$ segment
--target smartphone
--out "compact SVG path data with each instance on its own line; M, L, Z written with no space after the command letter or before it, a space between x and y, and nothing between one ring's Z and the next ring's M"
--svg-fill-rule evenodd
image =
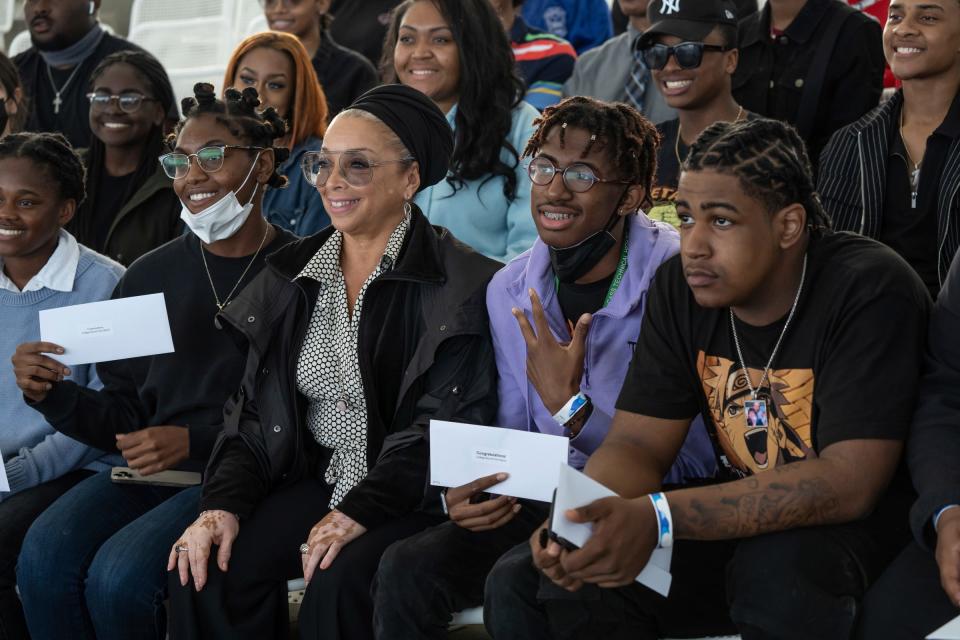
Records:
M555 533L552 529L556 499L556 490L555 488L552 497L548 519L548 528L541 531L540 542L541 548L546 548L548 541L554 541L567 551L575 551L579 549L578 546Z
M171 487L187 487L199 485L202 481L201 473L195 472L168 470L145 476L141 475L138 471L125 467L114 467L111 471L111 482L119 484L134 484Z

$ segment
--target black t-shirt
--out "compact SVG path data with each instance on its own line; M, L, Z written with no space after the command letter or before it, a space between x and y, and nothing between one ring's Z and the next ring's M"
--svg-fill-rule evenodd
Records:
M330 120L362 94L379 84L379 76L372 63L360 54L334 42L329 33L324 33L319 47L312 61L314 67L328 103L328 116Z
M828 445L850 439L905 439L910 425L921 366L930 299L918 276L892 251L878 242L852 234L828 232L811 238L806 281L794 316L758 397L764 404L754 404L735 347L728 309L700 308L685 280L679 255L666 262L655 275L636 353L617 402L617 409L664 419L686 419L702 414L714 441L722 476L729 478L750 475L792 461L815 457ZM738 320L737 332L753 385L759 383L787 316L766 327L752 327Z
M105 253L104 248L110 228L126 201L128 191L135 176L136 172L121 176L109 176L106 171L102 171L99 181L96 206L96 210L88 212L93 216L93 235L91 248L100 253Z
M911 177L914 168L900 133L900 115L902 107L893 114L889 133L890 139L883 206L883 217L879 239L896 251L913 267L926 285L935 300L940 290L938 238L938 210L942 176L951 145L960 135L960 94L957 95L944 121L927 140L926 147L921 163L915 202Z
M77 67L63 70L51 68L50 72L57 87L62 89L59 113L54 112L55 91L48 76L46 63L34 47L14 57L30 108L30 113L25 127L27 131L62 132L74 148L86 148L90 146L91 134L89 123L89 102L86 97L90 75L103 58L112 53L123 50L142 50L141 48L121 38L105 33L95 50Z
M401 0L333 0L330 11L335 18L330 30L333 37L340 44L367 57L375 65L379 65L383 45L389 21L390 12L399 4Z
M143 256L128 269L115 289L114 298L164 293L175 352L167 354L97 364L97 368L107 394L118 394L138 409L140 428L155 425L207 426L221 424L224 403L237 388L244 369L245 355L226 331L217 328L213 322L218 309L200 254L200 241L193 233L187 233ZM225 258L205 252L209 272L222 302L251 262L252 256ZM278 228L276 238L261 251L237 288L237 293L262 270L266 256L296 239L294 235ZM216 431L200 434L191 430L191 459L205 459L217 435Z
M565 318L571 326L575 326L582 314L593 314L603 307L605 299L615 275L613 272L607 277L595 282L586 284L566 283L560 283L557 290L559 303Z

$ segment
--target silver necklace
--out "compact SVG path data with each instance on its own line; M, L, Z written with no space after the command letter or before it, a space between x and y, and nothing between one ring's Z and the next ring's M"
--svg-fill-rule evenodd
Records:
M238 280L222 303L221 302L216 288L213 281L205 256L205 251L201 241L200 248L201 256L210 285L213 292L218 309L218 313L222 311L230 302L233 296L240 284L251 268L262 249L269 233L271 227L268 225L258 248Z
M807 267L807 257L805 254L800 283L796 295L786 321L765 368L761 379L756 388L752 385L749 372L746 367L736 329L734 313L731 307L729 311L731 327L740 366L743 371L753 400L757 399L758 390L763 387L768 377L772 364L795 314L804 284Z
M58 115L63 102L61 95L67 88L76 75L82 65L82 63L76 65L73 71L67 79L65 83L59 89L56 85L52 75L50 65L46 65L47 75L52 88L55 93L55 97L52 103L54 108L54 113Z

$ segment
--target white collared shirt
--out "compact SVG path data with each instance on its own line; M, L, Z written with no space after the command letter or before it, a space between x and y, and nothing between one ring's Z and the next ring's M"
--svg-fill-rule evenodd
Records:
M35 276L34 275L21 291L3 271L3 262L0 258L0 288L15 293L21 293L37 291L43 288L64 292L72 292L80 256L79 244L71 234L60 228L58 245L48 261Z

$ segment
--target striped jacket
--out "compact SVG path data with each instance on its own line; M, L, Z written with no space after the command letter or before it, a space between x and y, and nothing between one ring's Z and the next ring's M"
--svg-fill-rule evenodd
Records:
M902 92L898 91L891 99L873 110L859 120L835 132L820 158L818 190L826 210L832 216L834 229L855 232L877 239L881 233L886 183L887 162L893 121L903 102ZM938 227L938 274L941 287L960 244L960 138L950 146L940 183L940 190L937 201Z

